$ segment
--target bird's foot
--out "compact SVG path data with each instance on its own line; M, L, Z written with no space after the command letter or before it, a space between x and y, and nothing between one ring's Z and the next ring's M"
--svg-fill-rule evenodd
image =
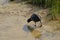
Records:
M42 27L42 25L39 26Z
M36 24L35 27L36 29Z

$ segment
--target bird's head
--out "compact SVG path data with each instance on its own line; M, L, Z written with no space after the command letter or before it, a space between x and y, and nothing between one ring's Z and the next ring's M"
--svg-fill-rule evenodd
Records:
M30 18L27 20L28 24L31 20L31 18Z

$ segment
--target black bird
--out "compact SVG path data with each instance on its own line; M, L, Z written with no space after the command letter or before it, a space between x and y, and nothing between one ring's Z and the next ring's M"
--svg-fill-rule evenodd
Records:
M13 1L15 0L11 0L9 1Z
M35 14L30 15L32 16L27 20L28 23L32 21L34 21L35 23L35 28L36 26L36 22L38 22L40 21L41 25L40 27L42 27L41 19Z

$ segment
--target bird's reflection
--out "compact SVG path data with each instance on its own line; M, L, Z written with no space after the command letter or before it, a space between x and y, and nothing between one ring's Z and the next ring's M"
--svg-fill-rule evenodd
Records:
M29 32L28 25L24 25L23 29L25 32Z

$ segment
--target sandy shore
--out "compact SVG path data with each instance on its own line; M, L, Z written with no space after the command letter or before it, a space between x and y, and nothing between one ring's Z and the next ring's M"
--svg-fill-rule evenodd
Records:
M6 6L0 6L0 40L35 40L35 39L31 34L29 31L27 34L27 32L23 30L25 24L26 26L27 24L26 20L28 19L31 14L32 13L36 11L37 9L40 10L38 8L35 10L34 11L35 7L32 7L27 5L23 5L18 3L19 4L13 4L15 3L11 4L13 3L9 4ZM52 28L48 27L47 26L49 25L45 26L47 25L43 25L43 27L39 30L42 30L41 34L43 35L38 39L41 40L60 40L60 34L59 33L60 31L56 32L58 31L55 32L55 31L48 32L51 30L54 30ZM47 28L48 31L46 31ZM33 8L33 9L32 10L32 8Z

